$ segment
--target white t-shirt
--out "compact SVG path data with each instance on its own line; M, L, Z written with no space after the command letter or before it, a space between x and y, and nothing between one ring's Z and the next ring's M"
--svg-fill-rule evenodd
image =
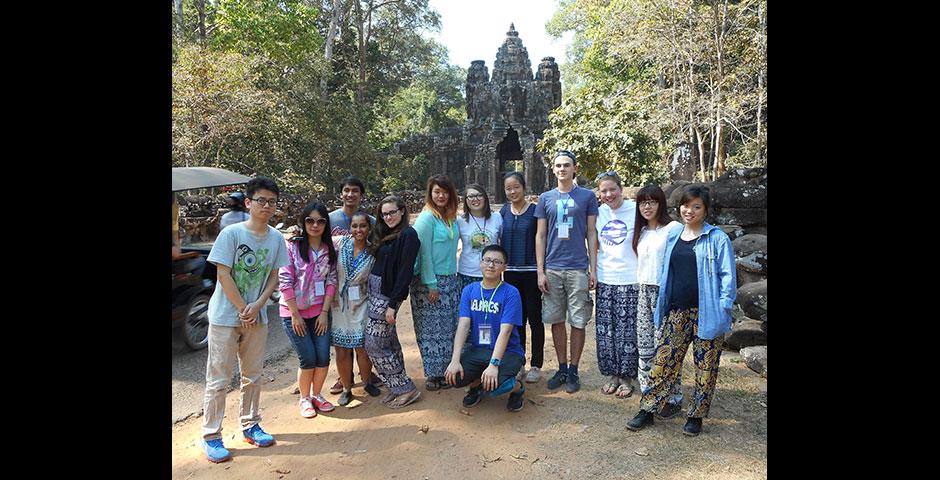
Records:
M461 252L458 264L458 273L474 277L483 277L480 267L480 263L483 247L492 244L498 244L502 228L502 216L497 212L492 212L490 218L470 216L468 221L461 215L457 215L457 224L459 229L461 241Z
M667 237L670 230L677 227L681 228L682 224L676 221L672 221L667 226L661 226L654 231L644 227L641 233L637 248L638 256L637 277L638 283L646 285L659 285L659 281L664 259Z
M637 257L632 247L636 210L636 203L632 200L624 199L622 204L617 210L613 210L606 204L599 207L596 225L599 248L597 262L597 281L610 285L625 285L637 283Z

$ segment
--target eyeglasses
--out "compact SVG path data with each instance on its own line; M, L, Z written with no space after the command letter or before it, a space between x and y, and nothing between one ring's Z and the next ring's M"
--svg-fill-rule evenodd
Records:
M316 218L316 219L309 217L308 217L304 219L304 223L307 225L313 225L322 226L326 224L327 220L321 217L322 218Z
M469 200L478 200L483 198L483 195L481 194L471 194L473 195L468 195L465 197Z
M600 180L603 177L607 176L614 177L618 179L619 179L619 176L616 171L608 171L600 174L596 176L595 181L595 182Z
M482 264L490 266L494 266L499 267L504 266L506 262L502 260L500 260L489 258L483 258L481 261Z
M637 204L641 207L653 207L658 206L658 201L656 200L645 200L647 201L642 201Z
M390 211L386 212L382 212L381 215L384 218L390 218L394 216L399 213L402 209L397 209Z
M266 205L271 207L275 207L277 203L277 199L267 199L263 197L259 197L257 198L251 199L252 201L260 203L263 207L266 203Z

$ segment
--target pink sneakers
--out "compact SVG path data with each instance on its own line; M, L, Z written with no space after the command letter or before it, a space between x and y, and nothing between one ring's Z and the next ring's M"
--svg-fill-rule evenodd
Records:
M320 395L310 397L310 399L318 411L323 412L329 412L334 410L335 406Z

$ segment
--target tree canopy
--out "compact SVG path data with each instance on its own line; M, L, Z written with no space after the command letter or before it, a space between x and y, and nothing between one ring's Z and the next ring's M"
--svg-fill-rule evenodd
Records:
M692 145L701 178L715 178L731 166L767 166L766 81L766 0L562 0L555 14L545 27L556 37L567 31L575 32L565 79L568 83L564 103L550 117L552 126L539 146L546 150L569 147L584 155L588 175L611 168L623 173L627 182L638 185L649 181L662 182L668 174L667 161L682 142Z
M219 166L251 175L263 174L276 177L287 191L320 191L332 189L339 178L354 173L376 187L383 185L386 159L379 153L405 137L450 125L462 116L464 70L447 64L447 49L421 34L440 28L439 15L423 0L378 1L372 0L216 0L175 0L171 11L175 27L173 46L173 164L179 166ZM404 178L406 187L421 187L421 179ZM423 159L406 159L419 165Z

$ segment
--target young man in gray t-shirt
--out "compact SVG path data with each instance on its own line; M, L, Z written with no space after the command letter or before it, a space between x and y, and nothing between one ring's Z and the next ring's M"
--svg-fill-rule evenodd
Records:
M278 284L278 269L288 264L286 244L282 234L267 224L274 213L279 191L275 182L271 178L257 177L248 182L245 201L250 219L223 229L214 243L207 260L217 266L218 280L208 308L209 323L207 368L202 431L202 445L210 462L217 463L230 459L230 453L224 446L221 435L227 388L232 377L235 361L239 362L241 374L241 397L240 424L246 442L265 448L274 443L274 438L261 429L259 407L262 371L268 328L268 320L265 305Z
M553 341L560 369L547 381L548 388L554 390L565 384L567 393L574 393L580 389L578 366L585 342L585 327L592 315L593 303L590 292L596 285L596 251L587 245L594 245L596 238L595 222L598 212L598 201L593 191L578 186L574 181L577 171L575 155L563 149L555 155L552 168L558 182L557 188L540 194L534 215L537 219L536 256L539 289L543 292L542 322L551 325ZM571 326L570 362L567 353L567 331L565 326L566 312L568 322Z
M333 211L329 213L330 224L332 227L331 236L350 235L350 222L353 215L360 210L361 202L362 198L365 193L365 187L362 181L355 177L347 177L342 180L340 185L341 191L342 208ZM371 225L375 225L375 217L368 215Z

